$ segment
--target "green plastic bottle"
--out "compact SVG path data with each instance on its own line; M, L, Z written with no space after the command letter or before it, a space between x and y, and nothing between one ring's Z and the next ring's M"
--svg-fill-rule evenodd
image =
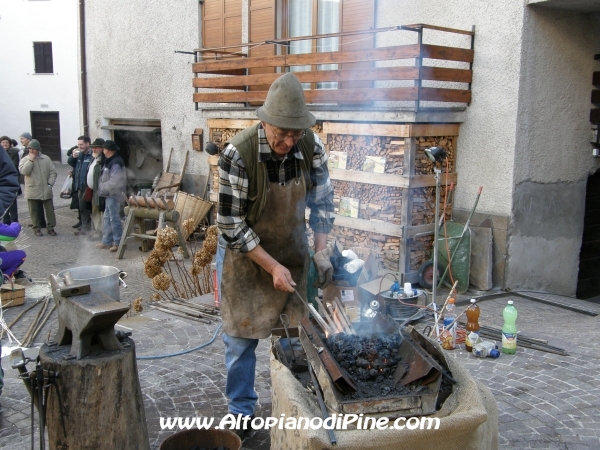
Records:
M506 354L515 354L517 345L517 331L516 322L518 313L516 309L513 305L513 301L509 299L508 303L503 312L504 324L502 328L502 352Z

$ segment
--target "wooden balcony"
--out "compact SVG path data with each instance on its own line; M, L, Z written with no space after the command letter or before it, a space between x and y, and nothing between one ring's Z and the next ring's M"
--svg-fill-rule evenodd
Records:
M438 109L468 105L471 101L471 91L474 32L426 25L418 24L350 33L341 33L262 42L241 44L237 46L195 50L198 61L193 64L194 77L192 83L195 90L193 101L197 103L226 103L251 105L262 104L273 81L284 72L292 71L304 85L306 102L313 105L344 105L377 106L377 102L402 102L403 108L412 108L416 111L427 108ZM416 33L416 43L412 44L374 48L366 50L354 50L301 54L281 54L270 56L251 57L239 50L262 45L272 45L284 51L290 40L315 40L338 36L382 33L380 32ZM424 30L430 33L448 33L456 35L466 35L464 47L441 46L424 43ZM336 66L336 70L319 70L320 66ZM321 88L326 82L328 88ZM212 74L204 78L202 74Z

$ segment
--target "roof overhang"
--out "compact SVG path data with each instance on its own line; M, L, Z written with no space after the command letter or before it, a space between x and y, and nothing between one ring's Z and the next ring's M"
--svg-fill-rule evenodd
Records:
M569 11L583 13L587 13L600 12L600 0L527 0L527 5L536 6L554 9L566 10Z

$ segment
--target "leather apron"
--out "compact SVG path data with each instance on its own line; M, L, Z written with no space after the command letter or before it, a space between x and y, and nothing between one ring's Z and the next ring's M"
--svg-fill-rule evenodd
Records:
M291 326L297 326L300 319L308 314L306 306L295 294L276 290L273 285L273 277L242 252L235 252L227 248L225 254L221 287L221 312L224 332L231 336L245 338L261 339L269 337L272 329L281 326L280 315L285 313L289 317ZM251 227L260 239L260 244L276 261L284 266L290 271L298 292L305 300L308 267L309 263L305 221L306 187L308 174L304 173L283 186L279 183L268 183L265 207L260 219Z

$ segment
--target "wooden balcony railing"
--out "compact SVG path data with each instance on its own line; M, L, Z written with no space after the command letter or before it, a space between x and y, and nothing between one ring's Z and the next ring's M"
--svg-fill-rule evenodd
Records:
M343 33L295 38L295 40L321 39L340 35L375 33L393 31L418 33L416 44L372 48L368 50L355 50L302 54L284 54L265 57L250 57L239 51L242 46L250 48L257 45L281 44L284 48L291 39L242 44L236 46L195 50L199 61L193 64L193 86L196 90L192 100L197 103L212 103L259 104L264 102L271 83L283 72L292 71L299 66L304 66L294 73L304 85L306 101L310 104L355 105L371 105L375 102L414 102L414 109L454 106L471 103L471 91L474 32L418 24L350 33ZM468 48L423 44L423 33L426 29L469 36ZM336 83L337 88L318 89L320 83ZM337 65L338 70L317 70L321 65ZM205 77L201 74L215 74L219 76ZM377 66L381 61L385 66Z

